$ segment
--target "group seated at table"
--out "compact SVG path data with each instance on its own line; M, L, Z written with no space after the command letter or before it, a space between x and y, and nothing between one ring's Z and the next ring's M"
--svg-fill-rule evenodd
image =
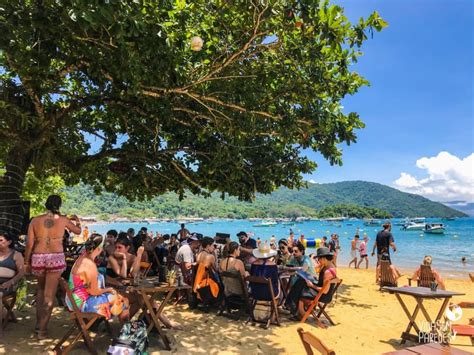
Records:
M446 290L445 284L443 279L437 271L437 270L432 267L431 266L432 264L432 257L428 255L424 257L422 264L426 266L430 266L431 270L431 273L434 279L438 286L437 287L442 290ZM414 281L418 281L420 279L421 271L421 266L415 270L415 271L411 279Z
M122 280L134 275L139 271L139 265L144 248L143 246L138 248L137 255L129 254L131 242L127 235L120 233L115 242L115 253L109 256L108 261L112 266L117 277L113 278L108 275L106 283L104 276L99 271L96 262L97 258L103 251L103 237L98 234L92 234L85 244L86 252L77 259L71 271L69 279L69 286L80 310L86 312L92 312L100 314L108 319L112 316L117 316L123 321L132 317L141 309L143 300L138 293L123 287ZM161 312L160 319L164 325L170 328L182 329L181 324L171 321ZM131 264L130 268L126 267Z

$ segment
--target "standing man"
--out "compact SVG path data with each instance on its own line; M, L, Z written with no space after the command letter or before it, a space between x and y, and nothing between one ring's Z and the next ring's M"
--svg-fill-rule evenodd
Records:
M359 238L359 236L360 235L356 234L351 242L351 256L352 260L350 262L348 266L350 268L353 262L356 269L358 268L357 259L358 261L357 254Z
M360 268L360 265L365 258L366 265L366 269L368 269L368 263L369 263L368 259L367 250L368 238L366 234L364 234L363 240L360 245L359 248L360 256L360 260L357 266L357 268Z
M295 245L294 237L294 233L292 229L290 229L290 232L288 240L288 247L291 248Z
M383 230L378 232L373 248L371 256L375 256L375 250L377 247L377 267L379 264L380 260L383 253L387 253L390 261L389 247L391 247L395 253L396 251L396 247L393 236L391 232L391 222L386 222L383 226Z
M337 234L333 234L331 235L331 239L328 243L328 246L331 253L333 253L333 258L332 262L335 267L337 267L336 263L337 261L337 248L338 244L337 239Z
M178 238L181 243L183 241L190 236L190 234L189 230L185 228L185 224L183 223L179 226L181 226L180 230L177 233Z

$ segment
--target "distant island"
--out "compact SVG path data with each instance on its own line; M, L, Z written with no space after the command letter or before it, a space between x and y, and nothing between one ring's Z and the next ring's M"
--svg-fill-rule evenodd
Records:
M417 217L463 217L467 215L440 203L431 201L421 196L402 192L390 187L377 183L361 181L348 181L328 184L308 184L308 188L297 190L281 188L269 195L258 195L254 203L243 202L233 197L226 197L223 201L217 193L208 198L190 195L180 201L176 194L170 193L156 197L148 201L130 201L123 197L107 192L97 195L90 186L80 185L65 188L63 192L65 211L83 216L94 216L99 220L106 221L117 218L131 219L196 217L203 218L233 218L237 219L256 218L288 218L307 217L324 218L340 216L362 218Z

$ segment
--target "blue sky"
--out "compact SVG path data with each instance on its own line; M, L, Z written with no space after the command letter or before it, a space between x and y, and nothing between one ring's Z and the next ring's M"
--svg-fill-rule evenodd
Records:
M473 47L474 17L474 0L333 0L332 2L344 6L346 15L353 22L362 16L367 17L374 9L389 23L388 27L367 41L362 49L364 54L354 68L371 82L371 87L365 87L355 96L345 99L343 104L347 112L357 111L366 124L366 128L358 132L358 143L348 147L344 145L343 167L332 167L320 156L312 152L307 154L319 164L319 168L305 179L323 183L350 180L364 180L377 182L401 188L394 183L402 172L408 174L424 187L427 180L437 180L439 176L433 175L434 165L443 163L442 159L430 161L430 165L420 168L416 161L423 157L437 157L440 152L444 151L459 159L461 163L452 158L453 164L462 164L461 168L453 168L445 174L453 176L461 169L468 170L467 182L472 181L473 169L472 160L461 162L474 152L473 93L474 80L473 75L474 60ZM471 200L462 193L454 199ZM440 200L435 194L427 197Z

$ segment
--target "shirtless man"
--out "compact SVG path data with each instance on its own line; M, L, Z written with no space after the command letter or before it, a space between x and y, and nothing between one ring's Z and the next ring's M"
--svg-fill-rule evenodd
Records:
M178 238L180 242L181 242L187 239L190 235L190 234L189 230L185 228L185 224L183 223L182 222L180 230L177 233Z
M46 337L47 327L51 314L57 289L59 279L62 273L66 268L65 256L63 250L63 237L65 233L65 229L77 235L81 233L80 221L75 215L70 218L60 214L59 209L62 202L60 196L56 195L50 195L45 204L47 212L32 219L28 231L28 235L25 253L25 267L26 273L31 273L37 278L38 282L36 300L36 314L37 320L35 329L38 339L43 339Z
M358 268L357 260L358 260L357 256L357 252L359 239L359 235L356 234L351 242L351 256L352 260L350 262L348 266L350 268L353 262L356 269Z

